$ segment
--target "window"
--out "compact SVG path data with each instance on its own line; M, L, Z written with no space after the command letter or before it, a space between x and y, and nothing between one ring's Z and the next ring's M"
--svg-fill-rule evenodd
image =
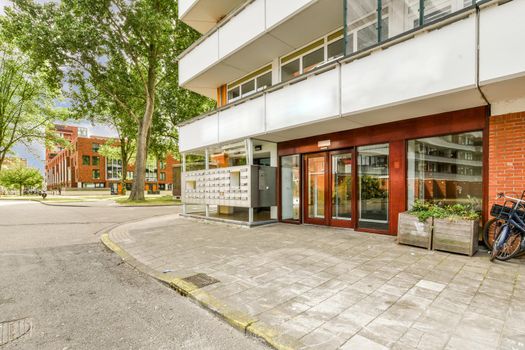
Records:
M104 183L95 183L95 188L104 188L104 186L105 188Z
M328 44L327 51L327 60L331 60L336 58L342 56L344 52L344 39L342 38Z
M477 209L481 210L482 199L483 149L483 142L482 131L418 139L408 141L407 160L407 179L408 203L410 208L416 199L437 202L441 204L455 204L459 203L474 204Z
M242 85L241 84L241 89L243 96L247 95L251 93L255 92L255 80L251 80L246 83Z
M157 161L155 160L148 160L146 164L146 181L151 182L156 182L157 180L157 170L158 172L157 165Z
M90 157L89 155L86 155L82 156L82 165L90 165Z
M98 143L92 143L92 151L96 153L98 153L100 146Z
M127 171L127 179L132 180L134 177L134 172L132 171Z
M324 47L322 47L318 49L308 54L307 54L302 58L303 62L302 64L303 68L303 73L306 73L311 70L315 68L320 63L324 61Z
M97 156L93 156L92 159L92 165L94 166L98 166L100 161L100 158Z
M267 73L262 75L257 78L256 79L257 91L263 90L264 89L272 85L272 73L271 71Z
M107 177L108 180L117 180L122 178L122 161L119 159L113 159L109 158L111 159L107 159L106 165Z
M160 169L166 169L166 163L163 161L158 162L160 163Z
M298 76L301 74L300 63L300 59L295 60L285 64L281 67L281 82L285 82Z
M228 85L228 101L230 102L234 101L239 98L248 96L263 89L272 85L272 78L271 65L268 65L249 75L239 80Z
M236 86L238 87L233 88L228 91L228 101L232 101L238 98L240 98L241 95L240 90L240 86Z
M302 74L306 73L335 58L342 56L344 51L344 45L343 30L339 30L320 39L308 45L297 51L286 56L281 59L281 82L285 82L294 78Z
M93 170L92 171L92 178L95 179L100 179L100 170L96 169L95 169Z
M160 175L160 179L161 181L165 181L166 179L166 174L165 172L161 172Z
M164 184L159 184L159 190L163 191L166 190L166 185Z

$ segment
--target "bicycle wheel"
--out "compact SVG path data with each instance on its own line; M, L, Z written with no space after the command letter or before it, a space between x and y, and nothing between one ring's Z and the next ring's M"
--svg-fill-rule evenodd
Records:
M512 230L507 224L501 226L499 230L496 230L496 233L490 259L492 261L495 259L502 261L505 261L510 259L517 255L520 251L521 243L522 238L520 234ZM499 246L499 249L495 248Z
M504 224L504 220L496 218L492 218L486 223L483 229L483 241L489 250L492 250L493 243L495 238L496 231Z

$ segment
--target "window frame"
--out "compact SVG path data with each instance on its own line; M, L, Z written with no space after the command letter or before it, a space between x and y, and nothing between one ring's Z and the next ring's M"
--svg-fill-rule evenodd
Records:
M92 169L92 179L96 179L96 180L100 179L100 170L98 169ZM96 173L98 173L98 176L95 176Z
M227 84L227 103L231 103L243 98L249 96L258 92L273 85L273 72L271 64L267 64L251 73L248 74L234 82ZM262 77L270 72L271 85L263 87L258 87L258 78ZM255 89L247 93L243 93L242 86L253 81ZM229 99L230 91L237 88L239 89L239 96L232 99ZM242 80L246 77L249 76L255 72L257 72L262 69L263 71L255 75L249 79L245 81Z
M304 57L323 47L323 60L310 70L307 73L327 63L337 60L345 55L344 45L341 54L330 59L328 59L328 45L342 39L344 40L344 26L334 31L303 46L302 47L279 58L279 82L283 84L282 67L289 63L299 59L299 76L305 74L304 69ZM294 54L321 40L324 41L319 45L314 47L296 56ZM288 81L294 79L293 77L285 81Z
M90 166L91 164L91 156L87 155L82 155L82 165L85 166ZM86 161L87 159L87 163Z

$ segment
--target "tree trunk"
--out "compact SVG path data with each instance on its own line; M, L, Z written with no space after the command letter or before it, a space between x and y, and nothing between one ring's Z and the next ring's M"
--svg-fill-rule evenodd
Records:
M127 173L128 161L127 163L128 155L126 149L125 139L121 139L120 141L121 153L122 172L121 181L122 195L126 195L126 185Z
M149 93L146 104L146 109L143 117L138 129L135 168L135 175L133 181L132 189L129 200L138 201L144 201L145 199L144 193L145 183L145 173L147 158L147 149L148 133L152 123L154 108L154 94Z
M19 196L22 196L22 190L23 186L21 184L19 187Z

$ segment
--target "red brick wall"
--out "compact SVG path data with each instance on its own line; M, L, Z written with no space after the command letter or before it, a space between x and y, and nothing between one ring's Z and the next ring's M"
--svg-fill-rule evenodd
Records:
M489 175L488 186L489 208L495 200L497 192L509 192L514 191L520 194L525 188L525 112L516 113L491 117L489 123Z

